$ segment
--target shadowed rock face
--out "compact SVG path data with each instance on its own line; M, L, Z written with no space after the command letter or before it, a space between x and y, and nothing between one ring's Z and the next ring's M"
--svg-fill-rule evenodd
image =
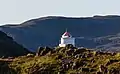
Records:
M98 40L96 43L95 39L99 39L97 37L112 35L115 35L120 32L120 16L98 16L82 18L75 18L61 17L47 16L49 17L44 17L36 19L33 19L17 25L5 25L0 27L0 30L6 33L11 36L20 44L21 44L26 47L32 51L34 51L36 50L38 46L55 46L59 44L59 41L61 36L64 32L66 28L67 28L70 33L71 33L73 37L77 37L76 40L76 46L83 46L89 48L95 48L102 45L103 47L102 43L100 44L101 41ZM104 45L110 44L109 43L109 41L105 40L106 43ZM80 37L82 37L84 38L79 38Z
M12 38L8 36L4 33L0 31L0 57L4 56L7 57L13 56L11 57L15 56L19 56L27 54L29 51L27 49L20 45L15 42Z

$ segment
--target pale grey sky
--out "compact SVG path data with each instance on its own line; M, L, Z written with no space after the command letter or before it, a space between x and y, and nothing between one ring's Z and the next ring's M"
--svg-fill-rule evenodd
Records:
M27 20L34 18L38 18L42 16L52 15L71 16L81 17L82 16L92 16L98 14L105 15L109 14L120 15L120 0L0 0L0 25L12 23L21 23Z

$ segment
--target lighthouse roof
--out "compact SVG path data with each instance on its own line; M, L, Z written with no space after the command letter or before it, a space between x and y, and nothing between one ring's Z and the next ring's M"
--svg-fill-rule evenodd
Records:
M64 38L72 37L70 33L66 31L62 36Z

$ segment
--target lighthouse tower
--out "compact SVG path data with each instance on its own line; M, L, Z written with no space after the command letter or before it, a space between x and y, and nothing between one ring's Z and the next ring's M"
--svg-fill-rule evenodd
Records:
M60 44L59 45L60 47L64 47L68 44L73 44L71 45L75 46L75 37L74 39L70 33L66 31L63 35L62 35Z

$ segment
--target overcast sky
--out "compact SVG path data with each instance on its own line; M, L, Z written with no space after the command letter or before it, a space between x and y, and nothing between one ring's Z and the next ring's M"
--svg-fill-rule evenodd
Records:
M0 0L0 25L5 24L17 23L21 23L27 20L34 18L38 18L42 16L52 15L67 16L81 17L82 16L91 16L99 14L104 15L110 14L115 15L120 15L120 0Z

